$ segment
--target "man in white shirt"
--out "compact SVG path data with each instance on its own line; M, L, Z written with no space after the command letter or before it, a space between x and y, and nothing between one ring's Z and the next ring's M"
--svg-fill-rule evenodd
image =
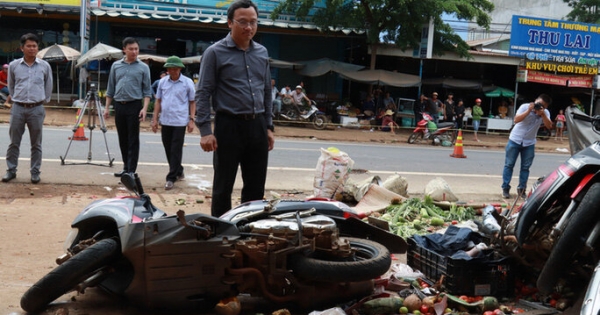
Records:
M186 129L190 134L194 129L194 122L196 110L195 93L193 80L181 74L182 69L185 67L178 56L170 56L167 60L163 67L167 69L167 75L160 79L157 88L156 99L151 126L154 133L156 133L160 122L161 132L161 138L169 166L169 171L166 177L165 190L173 189L175 181L184 179L184 170L182 164L182 156Z
M271 89L273 104L273 114L277 114L281 112L281 105L282 103L279 91L275 84L276 83L275 79L271 79L271 81L272 91Z

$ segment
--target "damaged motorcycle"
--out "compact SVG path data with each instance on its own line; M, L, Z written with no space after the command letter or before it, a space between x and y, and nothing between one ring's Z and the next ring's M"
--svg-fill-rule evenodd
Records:
M210 310L221 300L242 294L263 298L276 304L295 305L304 308L312 308L371 294L374 288L374 279L388 271L391 264L391 253L383 244L363 238L342 236L333 217L343 221L344 217L354 216L353 212L326 203L303 209L289 205L278 210L276 202L264 202L261 209L257 203L245 204L220 218L198 213L186 214L180 209L176 215L169 215L154 206L146 193L137 174L127 174L120 178L125 187L136 195L95 201L86 207L72 222L72 230L65 242L66 253L57 258L57 267L29 288L21 298L21 309L33 313L43 311L52 301L71 291L82 293L89 287L99 287L146 309L171 310L187 309Z
M537 289L544 295L559 291L560 279L587 283L600 258L598 250L600 238L600 212L598 208L600 201L600 141L600 116L589 117L574 107L566 109L567 124L572 156L550 174L538 180L531 190L524 203L513 213L512 208L504 217L500 238L503 251L516 258L522 265L531 267L539 273L537 277ZM587 147L581 145L582 138L590 142ZM590 128L594 131L595 139L590 136Z

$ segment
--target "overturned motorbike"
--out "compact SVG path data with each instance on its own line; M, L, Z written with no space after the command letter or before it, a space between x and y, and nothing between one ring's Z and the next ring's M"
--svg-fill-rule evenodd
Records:
M333 218L319 213L314 208L294 211L287 209L277 210L272 202L260 209L246 205L221 219L203 214L186 214L181 210L175 215L167 215L152 204L149 196L144 193L139 177L128 174L121 178L122 183L137 196L95 201L86 207L72 222L73 229L65 242L66 253L57 259L58 266L27 290L21 299L21 307L28 312L41 312L50 303L64 294L74 290L82 293L87 288L96 286L118 295L144 308L169 310L178 309L211 310L219 300L240 294L261 297L278 304L290 304L305 307L314 307L371 294L374 286L373 279L385 273L392 264L389 249L377 242L365 239L341 236ZM344 210L331 208L322 213L337 213L342 217L353 214Z
M505 214L500 240L504 251L517 258L520 263L530 267L539 272L537 279L537 287L541 293L547 295L555 291L560 278L565 279L587 281L600 258L598 249L600 244L600 212L598 208L600 201L600 143L596 134L596 141L584 148L579 144L574 146L571 142L572 156L550 174L538 180L520 208ZM567 108L566 113L570 142L582 141L578 134L589 134L590 127L595 133L600 134L600 116L590 117L575 108Z
M329 120L325 113L319 110L316 105L316 102L311 100L310 108L306 111L301 111L299 107L295 105L291 99L286 98L282 101L284 106L281 113L276 117L278 119L278 123L282 125L287 125L291 123L311 123L313 127L318 130L323 130L328 126Z
M450 122L444 122L436 124L428 113L422 113L423 119L419 121L408 139L408 144L419 143L424 140L431 140L433 145L441 144L444 141L454 144L457 134L454 128L454 123Z

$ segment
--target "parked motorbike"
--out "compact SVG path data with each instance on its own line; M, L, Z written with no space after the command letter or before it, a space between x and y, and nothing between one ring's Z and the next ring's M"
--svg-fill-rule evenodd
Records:
M419 143L424 140L431 140L433 145L441 144L444 140L454 144L457 135L452 122L444 122L436 124L428 113L422 113L423 119L417 123L417 125L408 139L408 144Z
M575 137L577 132L586 132L581 128L588 126L596 133L596 141L579 151L572 151L573 155L550 174L538 180L531 190L525 201L515 214L506 213L502 231L507 237L500 237L505 252L516 257L521 264L532 267L539 272L537 280L537 287L541 293L546 295L553 292L560 278L587 282L600 258L598 250L600 238L600 212L597 207L600 202L600 141L600 116L590 117L575 108L567 108L566 113L570 141L581 141Z
M168 310L181 309L210 310L219 300L240 294L261 297L277 304L292 304L308 308L364 296L372 293L375 278L388 271L391 261L389 249L377 242L361 238L341 236L335 220L314 209L291 210L284 207L279 211L276 202L266 203L262 210L247 204L219 219L205 214L186 214L180 209L176 215L167 215L152 204L149 196L144 193L139 177L127 174L121 178L122 183L136 196L95 201L86 207L72 222L73 229L65 241L66 253L57 259L58 266L27 290L21 299L21 307L28 312L41 312L50 303L62 295L74 290L82 292L89 287L99 287L128 300L144 308ZM341 218L353 215L344 209L332 207L321 211L328 214L339 213Z
M303 123L310 122L314 128L318 130L322 130L326 128L329 122L329 120L325 113L319 110L316 105L316 102L311 100L310 109L307 111L301 111L297 105L293 104L293 102L287 98L282 101L283 105L282 112L276 117L281 125L286 125L292 123Z
M550 139L552 135L552 131L545 127L546 126L542 124L538 130L537 134L537 138L540 140L544 140L545 141Z

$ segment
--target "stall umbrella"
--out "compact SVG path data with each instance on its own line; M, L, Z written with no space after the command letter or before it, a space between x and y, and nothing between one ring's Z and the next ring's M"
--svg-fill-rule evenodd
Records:
M490 106L489 111L489 115L492 115L492 100L491 98L500 97L514 97L515 93L511 90L501 87L495 87L494 89L485 93L485 96L490 98Z
M81 54L80 52L68 46L56 44L38 51L37 58L43 59L49 62L56 62L56 74L57 80L56 84L57 98L57 102L60 103L60 88L59 75L58 62L75 60L79 58Z

